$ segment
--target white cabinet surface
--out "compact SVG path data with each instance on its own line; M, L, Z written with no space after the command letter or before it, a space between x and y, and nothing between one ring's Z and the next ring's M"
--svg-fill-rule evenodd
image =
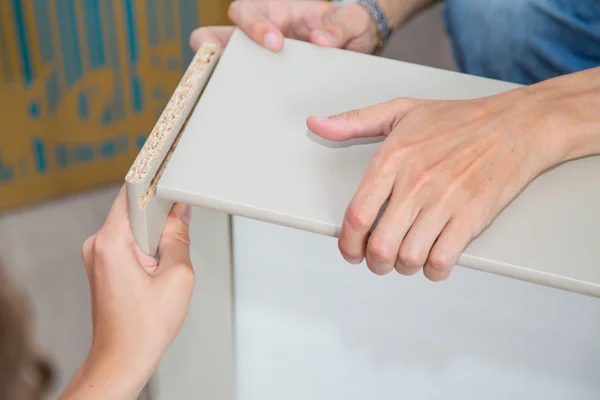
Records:
M345 209L352 198L378 143L355 145L335 144L319 139L308 130L305 119L311 115L327 115L366 106L397 97L448 99L465 99L490 95L516 88L513 84L335 49L321 47L288 39L281 53L272 53L253 42L240 31L235 31L183 131L179 142L158 183L156 196L171 201L181 201L198 206L331 236L338 234ZM492 273L600 297L600 207L600 187L592 177L600 175L600 155L569 162L547 172L533 181L464 252L460 260L461 265Z
M433 399L437 400L600 399L600 299L580 295L464 268L456 268L448 281L441 283L428 282L421 274L408 278L394 273L382 277L371 274L365 265L351 266L339 256L336 239L242 218L234 218L233 231L234 252L235 330L237 400L296 400Z
M179 201L203 208L192 220L193 258L200 282L184 329L163 360L154 381L158 398L206 398L223 400L316 399L453 399L600 399L600 223L600 188L589 175L600 174L600 156L570 162L547 172L530 184L466 250L448 282L431 283L422 276L408 277L393 274L382 277L371 274L365 266L346 265L338 251L336 239L342 216L377 145L339 146L316 139L306 128L305 119L310 114L325 115L401 96L454 99L482 96L512 89L515 85L333 49L324 49L289 39L282 54L269 53L237 30L226 49L186 125L179 142L157 184L156 197L167 201ZM224 215L208 209L236 215L232 231ZM371 73L359 76L356 71L367 68Z

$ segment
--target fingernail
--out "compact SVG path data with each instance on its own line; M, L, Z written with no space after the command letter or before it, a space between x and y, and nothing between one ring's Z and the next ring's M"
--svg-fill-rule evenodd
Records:
M356 265L360 264L362 261L362 259L353 258L347 257L345 257L346 261L351 264Z
M335 36L333 36L330 32L323 30L319 30L315 32L324 39L327 43L323 43L323 45L327 45L325 44L331 45L331 46L336 44L337 40Z
M270 50L273 51L277 51L278 49L279 41L277 35L272 32L270 32L265 35L264 41L264 45Z
M193 51L197 51L199 48L199 40L194 36L193 35L190 39L190 46Z
M186 204L182 204L180 210L179 216L180 220L186 224L187 225L189 225L191 220L191 206L190 206Z

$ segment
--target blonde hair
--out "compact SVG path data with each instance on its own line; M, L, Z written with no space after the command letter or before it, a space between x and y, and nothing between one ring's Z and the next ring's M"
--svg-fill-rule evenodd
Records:
M0 265L0 400L8 399L23 400L35 400L42 399L52 380L52 372L49 364L35 353L33 348L30 315L31 315L25 295L19 291L17 287Z

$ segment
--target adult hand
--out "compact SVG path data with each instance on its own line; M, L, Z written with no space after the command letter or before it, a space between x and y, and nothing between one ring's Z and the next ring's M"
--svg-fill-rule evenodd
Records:
M307 124L312 131L325 139L340 141L358 137L386 136L373 158L356 193L346 210L338 242L341 253L350 263L359 263L365 258L370 270L378 274L385 274L395 269L404 275L414 274L423 267L425 276L434 281L446 279L464 249L531 180L544 170L556 164L576 157L600 152L600 120L597 115L599 85L589 86L600 74L600 68L489 97L462 101L436 101L403 98L326 118L309 117ZM387 205L371 233L372 228L380 210L387 200Z
M188 228L190 217L190 207L179 204L175 205L169 217L159 244L159 262L142 252L137 245L130 226L125 186L115 201L103 227L85 242L82 253L91 289L93 337L92 346L88 357L67 389L63 398L109 398L113 399L136 398L155 369L162 355L173 340L181 327L187 314L194 286L194 272L190 261Z
M255 41L270 50L277 52L282 49L284 37L308 41L318 45L341 48L370 54L375 48L378 42L376 25L369 13L363 6L355 3L339 6L326 1L304 0L237 0L230 5L228 14L231 21ZM226 46L233 31L233 27L204 27L195 30L191 35L190 44L193 50L197 52L202 42L211 42Z

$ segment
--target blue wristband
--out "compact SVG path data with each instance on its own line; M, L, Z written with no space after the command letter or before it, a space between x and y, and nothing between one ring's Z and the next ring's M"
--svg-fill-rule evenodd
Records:
M380 45L381 46L386 43L389 39L392 32L392 28L389 23L379 4L378 4L376 0L358 0L357 2L367 9L371 14L375 21L377 26L377 30L382 42Z

